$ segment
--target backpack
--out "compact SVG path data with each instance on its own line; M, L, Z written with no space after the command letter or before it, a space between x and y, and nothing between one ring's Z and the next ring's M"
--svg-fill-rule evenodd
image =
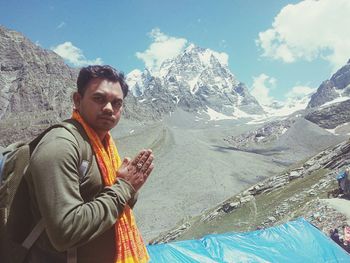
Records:
M9 262L14 263L19 263L24 261L28 251L44 230L44 225L42 220L35 224L31 219L31 213L29 203L29 195L27 186L24 177L29 163L30 157L35 148L43 137L52 129L62 127L69 131L75 138L81 151L79 173L81 177L86 174L91 166L92 158L92 151L91 147L84 138L88 138L82 126L75 120L69 119L48 128L29 143L20 142L12 144L5 148L0 156L0 256L1 262L5 263ZM67 255L68 259L72 253L75 254L76 250L72 252L68 251Z

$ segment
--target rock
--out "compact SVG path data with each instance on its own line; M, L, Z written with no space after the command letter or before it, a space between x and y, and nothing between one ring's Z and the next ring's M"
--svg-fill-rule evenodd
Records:
M317 109L306 115L305 118L306 119L320 126L321 127L328 129L333 129L342 124L350 122L350 100L347 100L342 102L330 105L330 106L319 109Z
M289 175L289 179L292 180L297 178L302 177L302 173L297 171L291 171L291 173Z
M207 215L202 216L201 221L210 221L217 217L219 214L219 212L217 211L215 211Z
M281 182L283 183L279 183L273 186L273 190L274 190L283 186L287 183L285 182Z
M309 196L316 196L316 193L314 189L309 189L311 190L305 191L307 192Z
M312 217L316 219L320 217L321 216L319 212L318 212L316 213L315 213L311 216L314 216Z
M240 202L241 204L252 201L254 199L255 199L253 195L247 195L249 196L245 196L240 198Z
M229 213L230 212L241 205L240 204L239 202L231 202L233 203L228 203L224 204L222 208L225 213Z
M295 120L293 119L287 119L285 120L271 121L256 130L250 131L242 134L238 136L227 136L224 140L231 144L240 149L245 149L249 150L249 148L254 146L261 145L272 142L278 139L282 135L294 124Z
M276 218L272 216L268 217L268 220L271 222L275 222L276 220Z

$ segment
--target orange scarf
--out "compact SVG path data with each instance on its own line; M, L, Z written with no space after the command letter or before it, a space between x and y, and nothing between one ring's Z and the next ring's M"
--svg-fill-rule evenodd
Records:
M136 224L133 213L130 207L126 205L123 212L116 222L115 226L116 244L116 256L115 263L141 263L150 261L148 253ZM78 111L74 110L72 118L78 121L83 127L89 138L101 173L105 186L109 186L115 183L116 179L116 172L121 164L121 160L116 147L110 133L105 136L106 148L103 145L100 139L93 129L84 121Z

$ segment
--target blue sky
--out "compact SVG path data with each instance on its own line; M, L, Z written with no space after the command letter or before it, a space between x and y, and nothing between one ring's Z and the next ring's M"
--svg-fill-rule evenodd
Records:
M21 32L32 41L44 48L54 50L66 59L71 66L80 66L92 63L109 64L127 73L135 69L143 70L145 66L156 67L164 59L178 54L191 43L227 55L229 68L239 81L244 82L259 101L266 104L275 99L284 100L288 97L304 94L318 87L324 79L329 79L334 72L347 62L350 56L350 0L305 0L301 1L273 0L179 0L175 1L165 0L147 0L92 1L62 0L42 1L36 0L20 1L16 0L8 1L0 0L0 24L8 28Z

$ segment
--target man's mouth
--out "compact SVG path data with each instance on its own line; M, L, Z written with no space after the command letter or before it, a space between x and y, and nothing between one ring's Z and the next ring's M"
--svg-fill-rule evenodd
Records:
M114 118L106 116L101 116L100 119L112 122L116 121L114 119Z

